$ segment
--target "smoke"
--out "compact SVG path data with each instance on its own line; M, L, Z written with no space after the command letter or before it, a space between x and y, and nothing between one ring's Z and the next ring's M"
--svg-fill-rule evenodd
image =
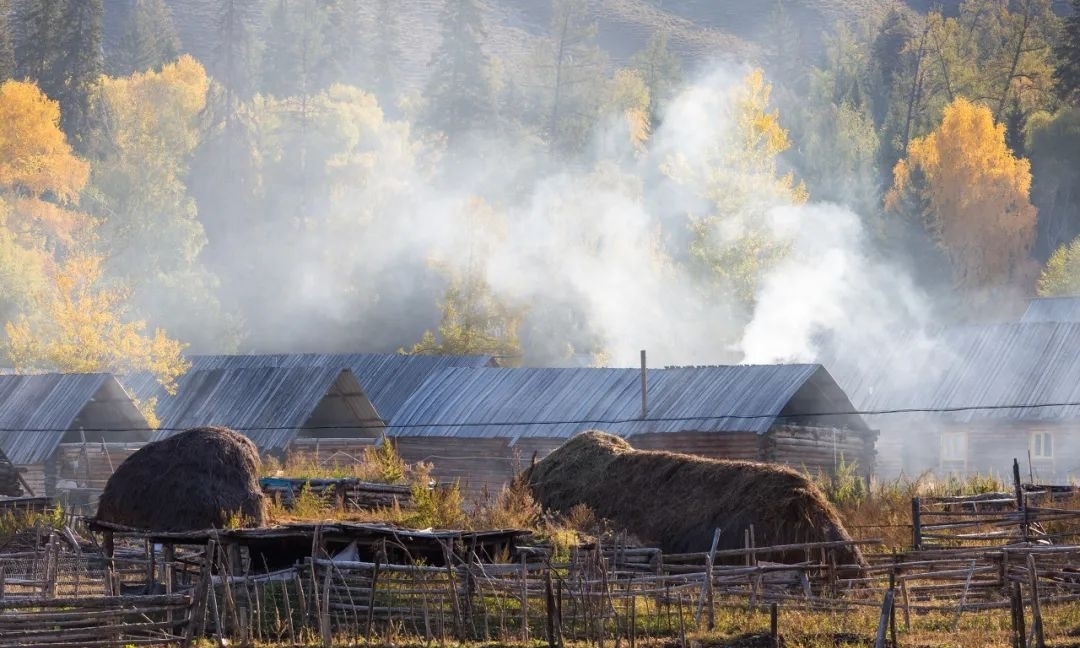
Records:
M459 140L448 150L385 116L369 95L338 86L314 99L313 146L306 152L307 167L327 170L319 185L307 188L308 204L274 208L302 208L313 215L297 231L260 223L253 251L274 261L230 284L242 293L252 331L248 345L262 350L391 350L408 346L438 323L437 306L447 270L482 273L494 294L509 307L523 309L526 363L564 365L575 353L600 354L611 366L633 365L643 347L655 366L750 362L813 361L821 356L823 339L834 349L875 349L900 331L928 322L930 307L903 270L873 257L859 215L836 204L794 204L771 172L745 171L738 120L746 67L717 61L672 99L644 149L634 147L624 115L612 114L593 132L583 154L572 163L556 163L541 141L513 135ZM748 300L731 277L711 272L689 253L697 219L722 212L708 224L712 240L734 263L759 263ZM295 175L288 155L265 155L270 177ZM780 250L779 262L756 258L763 250Z

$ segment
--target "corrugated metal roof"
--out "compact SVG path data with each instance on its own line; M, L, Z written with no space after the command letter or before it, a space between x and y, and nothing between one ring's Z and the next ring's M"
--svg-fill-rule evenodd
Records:
M1022 317L1020 322L1080 322L1080 297L1076 296L1054 297L1032 299Z
M50 374L16 375L0 375L0 447L14 464L23 465L40 463L51 456L68 431L73 429L84 410L98 396L105 398L105 392L121 398L126 397L126 393L113 376L108 374ZM147 436L147 423L129 400L116 410L120 420L130 422L130 430ZM88 421L87 426L92 427L98 423ZM102 436L103 432L95 430L96 436Z
M687 431L763 433L777 422L814 419L813 413L850 412L853 406L821 365L745 365L657 369L648 371L648 416L642 419L639 369L450 368L435 374L410 398L390 423L388 434L402 436L487 437L534 437L567 438L579 432L597 428L627 437L637 434ZM858 416L842 418L852 428L867 429Z
M156 412L161 424L153 438L160 439L188 428L209 425L227 426L246 435L263 451L280 452L286 450L312 416L322 400L337 386L342 393L363 396L360 386L349 371L331 367L305 366L286 367L274 366L191 369L179 379L176 396L170 396L159 391Z
M430 375L445 368L454 367L482 367L492 364L492 356L442 356L386 354L250 354L246 355L197 355L187 358L192 364L191 371L269 367L318 367L350 370L360 384L382 418L389 421L401 406ZM151 375L139 375L126 382L141 397L159 394L159 387Z
M1022 322L958 327L945 330L938 338L902 343L871 371L864 373L858 385L850 375L844 385L850 392L860 394L857 403L861 409L877 411L903 409L956 411L912 413L921 417L939 417L962 422L998 419L1033 420L1056 420L1080 417L1080 338L1080 323Z

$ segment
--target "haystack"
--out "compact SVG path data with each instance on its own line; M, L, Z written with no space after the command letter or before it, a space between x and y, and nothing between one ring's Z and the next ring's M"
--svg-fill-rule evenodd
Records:
M148 444L127 458L109 479L100 499L96 519L142 529L160 531L185 531L225 527L238 522L244 526L261 526L264 519L264 498L258 480L261 463L256 446L242 435L224 427L201 427L187 430L166 439Z
M716 527L722 530L718 548L743 548L745 531L753 524L756 546L851 539L834 508L806 477L788 467L743 461L716 460L672 453L634 450L624 439L601 432L587 432L576 436L527 470L524 477L542 507L565 513L578 504L588 505L595 514L653 546L676 553L709 551ZM864 564L861 554L856 550L837 552L839 564ZM803 551L788 557L768 556L767 561L788 558L803 559Z

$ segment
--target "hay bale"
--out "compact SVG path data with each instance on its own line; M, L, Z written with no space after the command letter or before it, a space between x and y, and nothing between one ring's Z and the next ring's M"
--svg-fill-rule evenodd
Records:
M96 519L142 529L158 531L184 531L226 527L239 517L242 526L262 526L264 519L265 500L258 480L261 463L256 446L245 436L223 427L201 427L187 430L166 439L148 444L131 455L118 467L107 483L100 499Z
M619 437L596 431L577 435L526 471L524 478L543 507L565 513L578 504L588 505L595 513L650 544L670 553L708 552L715 528L722 528L719 549L744 547L744 530L753 524L757 546L824 541L851 540L834 508L806 476L784 466L754 462L716 460L666 452L637 451ZM859 551L839 551L836 559L842 564L865 564ZM801 552L784 558L803 560Z

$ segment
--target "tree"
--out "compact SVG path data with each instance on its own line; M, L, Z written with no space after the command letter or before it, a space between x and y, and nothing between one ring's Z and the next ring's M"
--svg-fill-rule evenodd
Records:
M0 0L0 83L14 77L15 65L14 42L12 26L12 15L11 0Z
M663 107L673 96L676 88L682 83L682 73L680 61L669 49L669 37L667 31L658 31L651 36L643 49L632 56L630 62L631 68L639 70L648 89L650 99L648 109L650 121L658 125Z
M262 77L262 87L264 91L279 98L288 97L309 97L324 87L325 80L321 75L322 67L329 53L327 45L323 40L328 20L325 5L319 0L276 0L271 13L266 33Z
M93 102L97 85L103 73L104 66L102 44L103 0L65 0L60 18L59 50L52 60L54 68L48 76L57 84L55 97L46 88L46 93L59 101L61 109L61 122L63 129L77 149L85 151L93 128Z
M1080 295L1080 236L1071 242L1060 247L1052 254L1037 281L1037 294L1041 297L1072 296Z
M152 372L166 389L174 389L176 379L186 371L189 365L181 356L184 345L169 338L161 328L147 334L144 321L124 319L127 291L121 286L104 285L99 258L79 255L71 258L56 270L47 288L36 296L37 308L35 312L22 315L6 324L8 356L17 371L55 371L79 373L106 372L125 375L138 372Z
M179 43L172 20L172 15L164 0L135 0L127 17L127 24L117 52L118 64L113 74L118 76L158 69L177 58L179 49Z
M101 87L101 103L105 117L102 140L98 146L104 153L92 171L94 212L100 215L101 250L107 261L105 268L110 277L118 277L131 287L131 305L156 324L164 324L201 348L214 348L215 336L225 337L223 320L213 292L217 281L207 273L198 257L207 239L186 183L189 161L199 141L209 82L204 67L187 54L157 72L149 71L120 78L105 78Z
M239 102L250 98L257 88L257 77L256 28L261 15L260 0L221 0L218 4L214 47L209 66L210 73L223 89L223 111L226 121L234 116Z
M582 144L597 115L593 89L599 85L602 72L603 57L596 43L597 25L590 17L587 0L553 0L553 14L550 30L550 49L545 57L545 71L549 80L545 84L549 94L545 103L547 107L546 129L549 146L554 151L572 152Z
M481 199L473 198L464 207L458 215L464 227L457 231L487 234L486 241L479 236L469 236L460 247L454 246L456 258L437 261L435 265L448 277L448 284L444 298L440 304L441 318L437 334L426 330L420 340L408 353L430 355L491 355L518 362L522 352L518 335L524 311L505 304L493 291L487 280L484 264L494 246L505 236L504 225L494 210Z
M1006 145L1004 125L995 124L990 110L959 97L947 107L940 127L927 136L912 140L907 158L898 162L894 170L894 182L886 197L886 208L894 212L915 211L912 217L921 219L950 262L956 284L963 288L979 288L1007 283L1015 279L1030 250L1034 236L1036 211L1028 199L1032 179L1028 160L1015 158Z
M645 79L640 71L631 69L619 69L614 75L607 85L607 92L602 105L602 112L622 116L625 121L627 138L636 151L642 152L650 135L651 125L649 109L651 98Z
M8 207L7 224L21 244L50 253L66 251L84 240L91 223L87 216L73 209L89 177L89 165L75 155L60 126L59 104L47 98L31 83L8 81L0 85L0 197Z
M485 36L481 9L475 0L447 0L440 19L442 39L430 62L431 75L427 85L426 98L429 103L425 120L428 126L447 135L450 139L481 129L490 124L493 108L492 87L487 77L489 61L481 46Z
M60 21L65 0L14 0L13 11L14 23L16 77L34 80L42 90L51 98L56 99L60 81L52 74L60 44Z
M803 203L806 199L805 187L790 174L778 173L778 156L790 147L788 132L780 123L778 110L770 109L771 86L759 68L750 72L739 85L726 89L712 109L730 111L731 119L716 122L715 132L704 133L704 153L694 160L675 156L664 165L664 172L678 182L697 192L706 206L701 212L687 214L690 237L689 251L693 269L710 282L712 299L719 293L745 305L752 304L762 275L787 253L787 245L772 235L768 225L768 212L775 207Z
M1080 0L1071 0L1071 14L1065 18L1061 36L1054 50L1054 54L1057 61L1053 74L1054 88L1059 98L1080 108Z
M1046 260L1052 252L1080 235L1080 109L1066 107L1052 115L1040 113L1032 117L1027 126L1027 141L1025 147L1030 157L1033 179L1030 198L1038 211L1035 242L1033 252L1037 260Z

